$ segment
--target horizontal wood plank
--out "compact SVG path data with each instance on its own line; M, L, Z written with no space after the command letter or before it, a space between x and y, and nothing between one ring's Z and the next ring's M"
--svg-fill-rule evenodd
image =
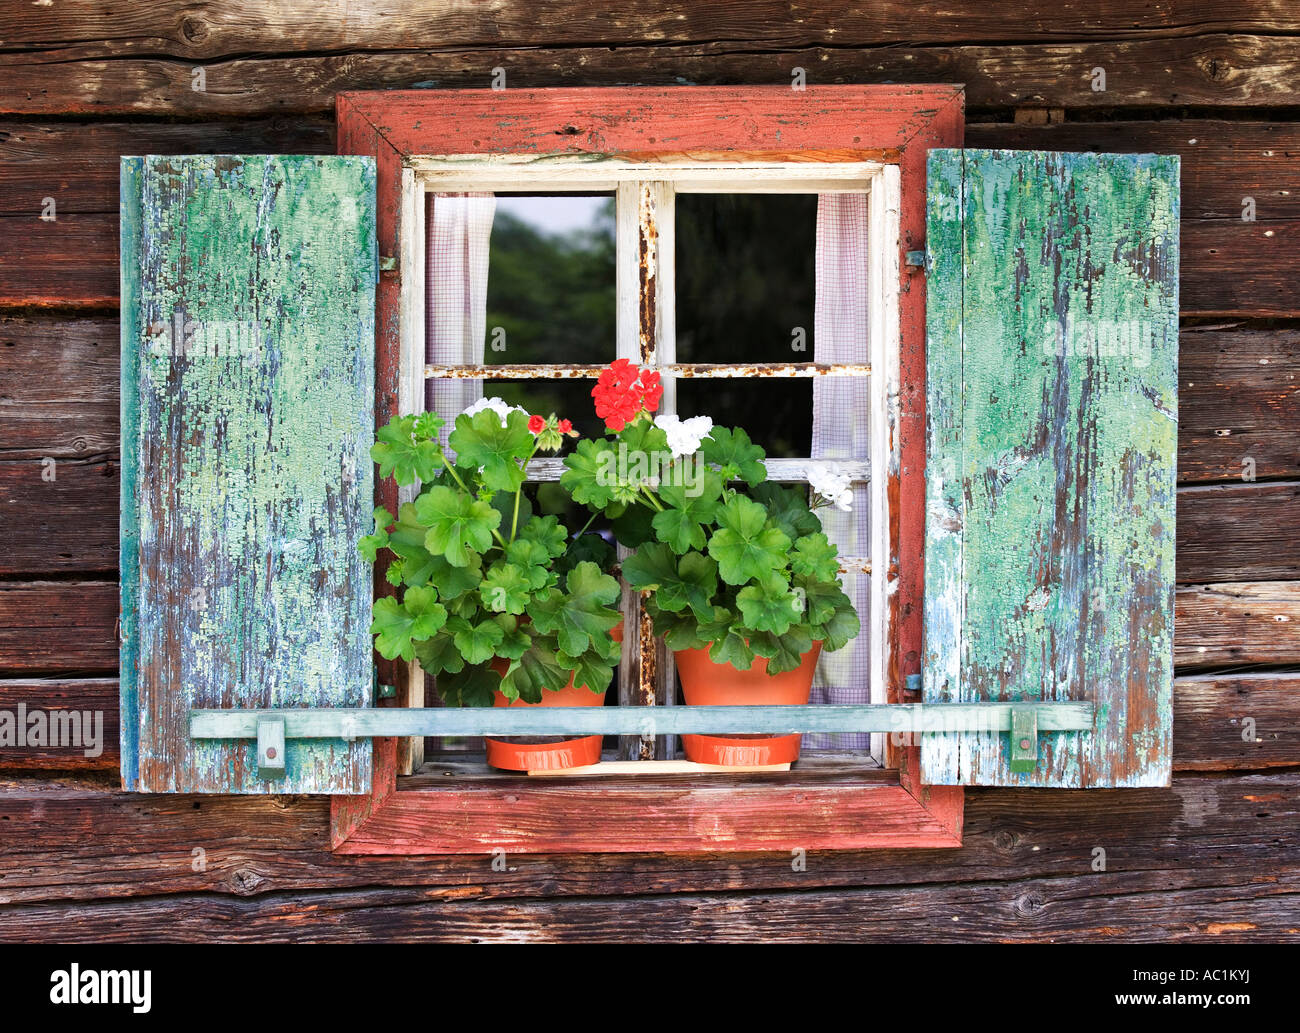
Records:
M1087 875L1102 899L1117 890L1091 870L1094 847L1104 845L1111 871L1146 872L1153 877L1196 870L1216 877L1231 869L1263 870L1295 862L1290 837L1300 817L1300 773L1284 772L1234 777L1178 775L1172 789L1069 792L1046 790L968 790L963 845L960 851L900 850L810 852L807 871L793 872L788 853L509 856L505 871L493 871L491 855L411 859L331 855L328 848L328 801L318 797L206 798L125 794L88 781L0 780L0 819L7 834L0 842L0 925L10 925L12 904L194 894L195 898L268 897L311 890L396 886L417 887L432 901L590 896L730 890L756 892L786 888L959 884Z
M1300 39L1234 32L1199 36L1036 45L935 45L836 46L754 52L729 42L619 48L603 46L456 47L440 50L365 50L267 56L265 39L240 56L211 61L127 54L109 62L80 55L76 49L18 50L0 55L0 114L33 116L72 115L105 117L135 115L262 117L329 112L337 93L352 90L489 87L495 67L505 68L510 87L707 84L790 83L794 67L804 68L811 83L905 82L910 83L965 83L968 109L1037 105L1073 109L1151 108L1164 105L1263 108L1295 105L1300 97ZM1106 70L1105 90L1094 89L1096 67ZM196 89L195 68L203 71L202 89Z
M117 582L66 582L22 583L0 582L0 674L47 671L116 673L118 666L116 627L119 607Z
M1025 790L971 791L962 851L809 852L807 871L793 871L788 854L531 857L509 854L505 872L492 871L492 857L422 858L419 864L381 858L334 858L323 851L321 801L305 798L255 800L142 797L39 783L12 784L0 792L0 810L8 835L1 847L0 934L11 938L62 937L71 926L88 938L255 939L508 939L625 938L632 927L644 938L745 937L904 940L1111 940L1279 939L1300 922L1291 832L1300 818L1300 775L1291 772L1233 778L1180 777L1172 790L1064 792ZM1107 872L1092 870L1097 845L1106 850ZM519 898L554 897L536 905Z
M1136 7L1121 0L1095 0L1085 8L1030 6L1008 0L964 6L924 7L902 0L881 0L868 9L850 0L823 0L812 17L777 0L699 5L687 0L628 0L611 9L572 0L546 3L545 38L550 45L658 46L726 40L753 50L832 45L1036 42L1176 38L1216 32L1289 33L1295 26L1284 6L1272 0L1184 0L1176 6ZM70 0L52 6L0 12L0 39L10 48L61 50L98 58L159 54L194 60L268 51L284 53L537 46L539 13L530 3L495 3L488 12L452 4L416 9L395 8L376 0L282 0L271 7L249 0L221 3L166 0L143 9L110 10L90 0Z
M118 567L119 513L119 465L116 460L96 458L83 460L21 461L0 460L0 540L6 541L6 548L0 551L0 576L78 573L82 574L115 573Z
M119 453L119 355L118 322L114 317L60 320L5 317L0 318L0 457L9 460L78 459Z
M1206 675L1180 678L1175 681L1174 718L1174 759L1180 770L1255 770L1272 767L1295 767L1300 760L1300 673L1263 673L1255 675L1227 676Z
M37 744L29 738L22 744L0 745L0 769L49 769L72 770L104 769L116 773L119 763L118 679L103 678L0 680L0 711L7 711L17 716L21 706L28 716L37 711L49 714L66 711L82 714L84 730L94 729L93 740L83 738L82 745L45 736L45 744Z
M334 153L334 119L323 114L314 117L195 123L95 123L87 124L0 122L0 214L40 216L48 197L55 199L55 214L116 213L118 209L118 172L120 155L157 154L229 154L252 153L321 154Z
M1281 665L1300 665L1300 583L1280 581L1256 583L1229 583L1183 586L1177 590L1175 600L1175 666L1185 671L1230 665L1264 664Z
M1300 580L1300 483L1292 481L1186 487L1179 489L1177 503L1177 581L1182 584L1239 581Z

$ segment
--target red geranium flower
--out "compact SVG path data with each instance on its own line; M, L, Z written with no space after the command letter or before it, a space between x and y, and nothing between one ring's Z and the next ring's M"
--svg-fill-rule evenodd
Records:
M535 435L540 433L545 427L546 421L541 415L531 415L528 424L528 429Z
M627 359L622 358L615 361L601 373L591 393L595 401L596 412L610 430L617 432L636 419L643 410L651 412L657 407L662 396L662 389L659 372L642 371Z
M566 419L561 419L558 424L558 429L560 433L567 434L571 432L572 428L572 424L570 420Z

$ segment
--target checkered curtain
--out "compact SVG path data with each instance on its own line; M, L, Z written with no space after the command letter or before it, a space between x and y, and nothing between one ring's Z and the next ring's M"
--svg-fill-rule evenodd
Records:
M431 194L426 201L427 274L425 315L426 327L426 362L433 364L482 364L485 352L487 286L490 238L496 202L493 193ZM429 380L425 384L425 406L448 420L441 433L444 445L455 415L484 395L482 380Z
M864 193L821 194L818 200L815 267L814 360L819 363L868 363L868 198ZM819 377L813 381L812 458L833 461L869 459L869 384L865 378ZM870 574L845 574L845 589L860 615L864 634L840 651L822 654L814 680L812 703L861 704L871 703L867 634L870 598ZM844 513L832 507L818 510L829 538L836 543L842 556L869 555L869 502L866 484L855 485L852 512ZM870 749L870 733L841 733L805 736L805 744L812 749Z

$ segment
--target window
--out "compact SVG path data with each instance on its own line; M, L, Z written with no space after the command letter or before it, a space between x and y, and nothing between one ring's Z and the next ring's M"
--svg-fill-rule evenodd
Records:
M1165 786L1170 768L1178 242L1176 157L961 150L962 90L949 86L881 86L385 92L339 96L339 157L200 156L123 158L122 779L135 792L330 793L334 849L355 854L802 849L959 846L963 786ZM905 733L884 742L881 767L812 765L778 775L622 776L566 782L446 771L413 773L423 728L453 728L424 707L418 667L374 661L367 632L372 576L353 546L370 516L373 468L366 453L377 423L424 408L426 385L470 378L426 377L426 195L431 189L527 211L530 197L560 194L614 204L614 349L675 372L679 411L710 385L735 385L716 365L780 362L763 339L737 354L716 328L736 312L699 306L708 289L683 278L709 239L695 231L727 204L760 218L761 198L853 197L868 206L867 374L837 352L840 371L785 370L783 383L866 385L866 454L869 525L871 703L854 709ZM510 329L538 352L514 369L485 352L480 376L549 391L547 342ZM775 464L797 481L802 449L792 435ZM461 342L486 340L470 323L483 305L462 308ZM373 499L393 512L401 496L386 479ZM609 314L581 276L566 286Z
M744 426L767 451L771 478L805 484L810 460L832 460L855 479L854 513L823 512L823 521L841 553L847 588L863 620L858 641L820 661L813 702L886 703L889 481L869 472L889 465L892 385L897 383L898 169L882 162L767 162L701 152L688 162L638 163L611 156L585 156L582 162L454 155L412 157L413 187L425 193L424 247L409 255L412 275L429 283L422 318L406 318L405 355L416 356L424 339L426 403L448 418L488 391L535 411L572 415L589 436L604 430L591 416L590 380L617 355L662 372L666 386L661 411L689 416L707 412L723 425ZM619 673L620 705L671 705L677 694L671 653L663 649L641 656L632 638ZM885 737L849 734L809 736L804 749L860 750L885 763ZM675 756L674 736L647 737L640 743L625 737L618 752L626 759ZM535 462L534 478L543 483L559 479L559 460ZM625 593L624 608L630 623L642 621L635 594ZM547 241L551 227L569 230L562 244Z

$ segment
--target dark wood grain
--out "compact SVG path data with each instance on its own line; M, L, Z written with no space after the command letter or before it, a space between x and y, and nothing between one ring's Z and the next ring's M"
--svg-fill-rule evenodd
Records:
M143 154L334 153L333 119L323 116L224 122L206 122L186 124L150 123L29 124L21 121L0 122L0 214L39 215L46 197L55 198L57 213L116 213L118 209L118 168L120 155Z
M1248 483L1181 488L1178 493L1177 522L1177 579L1180 584L1257 580L1294 580L1300 577L1300 482Z
M1300 664L1300 584L1289 581L1256 583L1227 583L1183 586L1175 594L1175 665L1181 671L1247 664Z
M115 629L118 613L118 586L115 582L88 582L0 583L0 675L21 672L100 672L117 674L118 653Z
M1300 675L1282 673L1235 676L1208 675L1182 678L1175 681L1174 748L1178 768L1185 770L1254 770L1271 767L1295 767L1300 759Z
M0 460L0 538L6 545L0 552L0 575L36 576L54 573L100 574L116 572L118 564L118 462L96 458L83 460L25 461Z
M282 0L272 7L254 2L194 2L167 0L140 10L110 10L90 0L74 0L54 6L0 13L0 40L10 47L59 49L88 58L162 54L194 60L273 50L284 55L303 52L537 46L540 33L550 45L606 44L620 47L727 41L755 50L832 45L1042 42L1178 38L1225 31L1266 35L1294 29L1285 7L1274 0L1184 0L1174 8L1137 6L1117 0L1095 0L1084 9L1027 6L1014 0L1000 0L972 5L917 6L905 0L883 0L866 8L849 0L824 0L814 9L796 10L778 0L724 1L701 6L688 0L626 0L612 9L571 0L497 3L487 12L449 4L409 10L370 0L349 3Z
M7 460L76 459L119 453L119 351L117 319L62 319L0 318L0 456Z
M17 903L156 897L164 911L225 897L276 897L313 890L411 886L430 902L732 891L737 894L824 887L908 887L923 898L931 885L1009 887L1024 879L1092 877L1098 900L1120 892L1118 884L1091 871L1094 847L1104 846L1111 873L1144 873L1153 880L1198 873L1214 885L1222 878L1296 865L1291 833L1300 817L1300 773L1286 772L1232 777L1178 775L1172 789L1073 792L1046 790L969 790L962 849L810 852L807 871L795 872L788 853L588 855L510 855L505 871L493 871L491 855L409 859L331 855L328 848L328 802L318 797L237 798L123 794L86 779L0 780L0 820L7 834L0 842L0 927L12 927Z
M969 109L1027 105L1096 110L1173 106L1214 106L1255 109L1296 105L1300 43L1295 37L1225 33L1199 36L1043 45L908 45L811 47L763 52L729 42L637 47L598 46L459 47L437 50L342 49L328 53L268 55L265 41L250 49L253 54L197 64L193 59L131 55L108 61L82 57L73 49L11 51L0 57L0 113L38 117L55 114L100 117L138 115L259 117L328 112L337 93L352 90L488 87L494 67L505 67L510 86L688 85L790 83L794 67L803 67L813 83L965 83ZM1107 69L1106 91L1094 91L1092 69ZM194 67L205 68L205 90L192 89Z
M79 711L84 716L93 715L100 734L100 753L93 755L91 750L75 745L17 746L0 746L0 769L19 770L41 769L78 770L102 769L116 774L119 762L118 679L104 678L0 680L0 709L17 714L21 704L29 715L33 711Z

